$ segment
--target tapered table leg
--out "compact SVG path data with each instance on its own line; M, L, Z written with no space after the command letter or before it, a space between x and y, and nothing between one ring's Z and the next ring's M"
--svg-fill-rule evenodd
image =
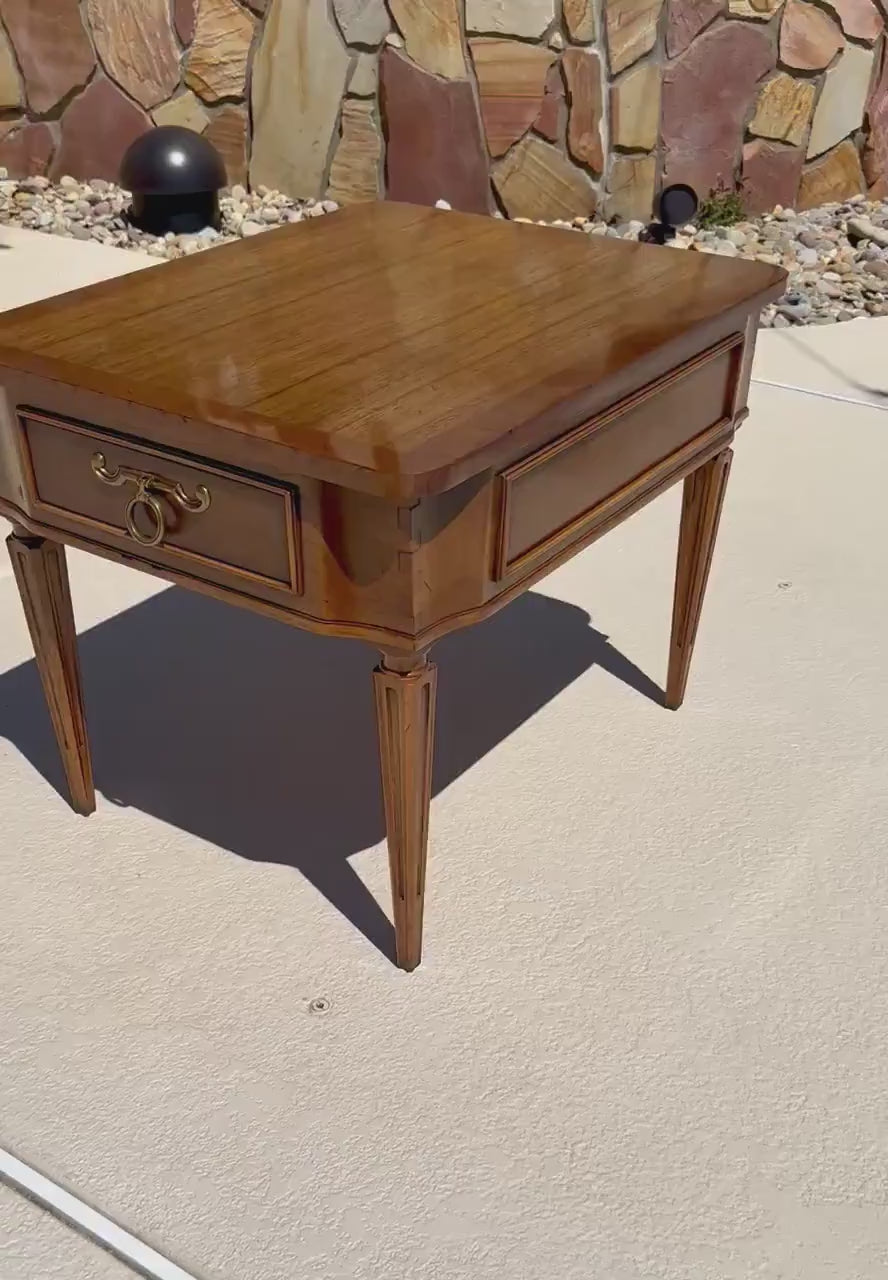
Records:
M732 457L732 450L726 449L685 478L684 483L666 694L666 707L678 710L684 699L690 664L709 574Z
M402 658L384 655L381 665L373 672L394 915L397 965L409 972L420 964L431 785L437 668L423 656Z
M18 531L7 538L7 545L35 652L36 662L62 759L73 809L86 816L95 810L95 795L85 722L75 630L64 547L49 540Z

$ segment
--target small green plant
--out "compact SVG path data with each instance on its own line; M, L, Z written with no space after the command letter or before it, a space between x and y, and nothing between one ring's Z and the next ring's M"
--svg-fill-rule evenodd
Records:
M738 191L720 186L701 201L696 220L700 228L708 229L718 226L731 226L744 219L744 211L742 199Z

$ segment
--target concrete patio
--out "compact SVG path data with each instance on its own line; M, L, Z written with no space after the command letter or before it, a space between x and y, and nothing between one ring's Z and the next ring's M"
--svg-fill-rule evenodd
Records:
M761 334L749 419L740 436L687 702L677 715L662 708L679 493L673 490L488 623L439 644L439 728L424 966L409 978L393 967L370 683L374 654L362 644L315 639L78 553L69 554L100 809L87 821L69 811L17 593L4 555L0 572L0 931L0 1142L204 1280L778 1280L876 1280L888 1273L888 868L887 445L884 356L888 319L825 328ZM114 1280L129 1271L8 1189L0 1187L1 1280ZM72 245L96 279L112 267L83 255L118 251Z

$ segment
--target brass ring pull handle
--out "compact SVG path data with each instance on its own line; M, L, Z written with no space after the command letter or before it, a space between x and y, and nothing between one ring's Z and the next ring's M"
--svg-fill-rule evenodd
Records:
M140 481L135 495L127 504L125 511L125 520L127 531L133 539L145 546L156 546L161 543L166 531L163 509L155 496ZM141 505L150 514L154 528L153 533L147 534L140 531L135 520L136 509Z
M156 495L160 493L184 511L198 513L208 510L212 496L205 485L197 485L194 497L189 497L181 483L171 481L151 473L137 471L127 467L108 467L104 453L96 452L91 457L91 468L95 476L104 483L115 486L131 483L136 486L136 491L125 507L125 525L130 536L141 545L148 547L159 546L166 535L166 522L163 508ZM151 533L143 533L136 524L135 516L139 508L149 515L152 527Z

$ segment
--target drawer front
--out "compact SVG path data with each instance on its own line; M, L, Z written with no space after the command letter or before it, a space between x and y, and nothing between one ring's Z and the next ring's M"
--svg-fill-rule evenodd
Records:
M628 497L663 479L673 465L677 471L685 458L706 445L708 439L732 431L743 340L738 333L501 472L499 479L499 503L493 573L495 581L525 569L574 538L582 537L621 506L621 496Z
M227 570L248 580L301 594L302 580L297 493L287 485L257 479L107 433L100 429L20 408L27 476L33 513L51 524L58 516L81 527L86 537L102 542L109 535L129 541L149 561L153 551L182 562L182 569L199 577L201 565Z

